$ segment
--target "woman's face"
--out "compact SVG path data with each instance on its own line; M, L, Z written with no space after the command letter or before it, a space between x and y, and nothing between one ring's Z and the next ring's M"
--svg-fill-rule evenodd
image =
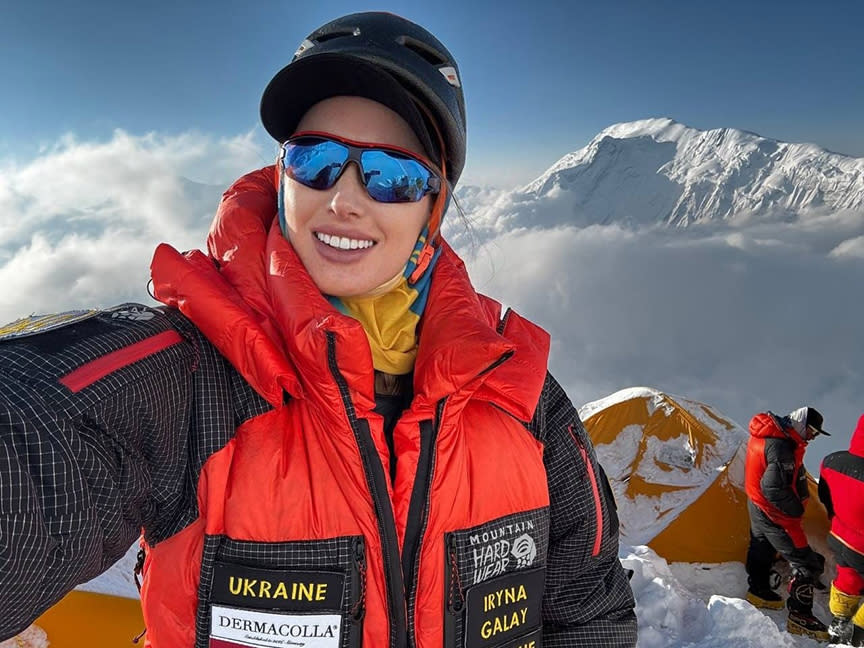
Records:
M433 196L428 195L415 203L381 203L371 199L361 181L360 169L351 162L333 187L325 191L309 188L289 178L284 178L285 217L288 237L308 272L322 293L339 297L348 297L366 294L396 276L405 265L430 214ZM297 131L324 131L353 141L394 145L425 156L420 144L410 127L399 115L380 103L361 97L341 96L327 99L313 106L298 124ZM325 243L323 238L337 243L343 237L363 244L358 248L345 250Z

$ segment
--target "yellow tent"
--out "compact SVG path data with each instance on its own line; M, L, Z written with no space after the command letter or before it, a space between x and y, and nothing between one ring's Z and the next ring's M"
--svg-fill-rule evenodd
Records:
M709 406L646 388L630 388L580 408L580 415L594 444L599 460L607 472L619 509L622 543L628 545L647 545L670 562L707 562L744 561L749 537L749 524L744 487L744 465L748 433L737 424ZM805 526L815 548L824 550L824 538L828 528L827 516L815 493L815 482L811 482L811 497L806 509Z
M137 648L143 645L143 640L134 641L145 629L137 592L132 576L138 547L136 543L121 560L102 575L70 593L40 616L28 630L10 641L13 648L41 648L47 644L52 648Z
M135 638L143 632L144 626L139 600L116 596L75 590L70 593L57 604L44 613L34 624L43 629L47 635L51 648L132 648L136 647ZM144 643L139 641L136 645L140 646Z

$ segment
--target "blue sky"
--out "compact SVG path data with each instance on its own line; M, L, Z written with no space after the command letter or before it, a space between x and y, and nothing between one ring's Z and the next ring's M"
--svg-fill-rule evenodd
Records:
M73 133L81 141L105 141L118 127L133 135L195 133L229 137L253 131L255 143L269 156L269 140L257 121L260 92L309 31L338 15L358 10L381 9L397 12L427 27L447 44L460 63L467 100L469 127L468 181L493 182L505 187L532 180L561 156L585 145L600 129L617 122L664 115L701 129L729 126L788 141L809 141L841 153L864 157L864 50L861 46L864 2L737 1L711 2L463 2L407 2L372 5L349 2L121 2L101 0L82 3L0 0L0 97L0 161L27 162L58 137Z

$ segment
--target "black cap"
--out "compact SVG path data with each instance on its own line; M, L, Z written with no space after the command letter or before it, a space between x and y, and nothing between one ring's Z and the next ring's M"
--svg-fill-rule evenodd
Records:
M322 100L337 96L359 96L373 100L386 106L401 116L408 124L417 137L428 157L436 162L440 161L428 128L419 110L402 85L392 76L359 59L353 59L344 55L323 55L300 59L285 67L271 80L264 92L260 106L262 122L270 135L282 143L291 136L305 113L313 106Z
M811 407L807 408L806 426L813 428L816 432L813 436L821 434L830 436L830 433L822 429L823 421L823 417L819 411Z

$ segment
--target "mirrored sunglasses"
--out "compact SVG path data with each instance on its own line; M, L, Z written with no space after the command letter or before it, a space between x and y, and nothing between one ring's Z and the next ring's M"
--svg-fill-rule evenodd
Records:
M284 174L296 181L312 189L325 190L331 188L341 175L350 161L356 162L361 172L362 181L371 199L384 203L417 202L429 193L436 193L440 190L441 180L422 158L407 150L379 145L368 145L342 139L326 133L312 132L302 132L294 135L281 146L280 161Z

